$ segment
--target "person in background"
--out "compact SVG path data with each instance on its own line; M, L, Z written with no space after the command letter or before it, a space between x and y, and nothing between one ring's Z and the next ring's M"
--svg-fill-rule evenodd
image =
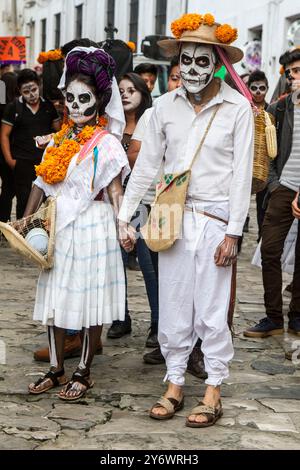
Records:
M5 159L10 168L14 171L15 188L17 200L17 218L19 219L23 217L28 198L31 191L32 183L36 177L35 170L35 166L41 162L43 151L36 146L35 137L49 134L60 129L61 121L52 103L43 99L40 95L39 82L37 74L33 71L29 69L24 69L19 73L17 81L20 98L11 103L6 107L2 117L1 138L2 151Z
M269 105L266 100L266 96L268 92L269 88L268 80L264 72L257 70L252 73L249 77L248 83L248 87L251 93L255 106L260 110L264 110L266 111ZM256 194L257 217L258 231L258 242L261 237L262 226L265 214L264 203L265 198L267 193L267 188L264 189Z
M243 332L245 337L264 337L283 334L284 330L283 304L282 297L282 255L286 238L294 221L294 217L291 204L295 199L300 186L300 106L292 94L268 107L268 112L274 116L277 129L278 155L271 163L268 183L269 201L263 224L261 249L263 282L264 284L266 317L253 327ZM300 336L300 258L299 243L296 244L292 296L288 316L289 317L288 332ZM283 59L286 65L285 72L292 84L292 91L299 94L300 86L300 48L285 52Z
M150 93L153 91L157 78L158 72L157 68L154 64L148 63L144 63L137 65L134 70L134 73L138 74L145 82L148 88Z
M14 182L14 176L13 171L10 167L5 160L5 159L0 147L0 171L1 183L0 206L0 222L7 222L11 218L12 201L15 195ZM14 101L18 95L17 80L17 75L13 72L8 72L3 75L1 80L5 83L5 103L0 104L0 123L2 118L6 105Z
M245 73L241 75L240 76L240 77L246 85L248 85L249 77L250 77L250 73Z
M152 102L151 96L144 80L138 75L132 72L124 75L119 82L119 88L126 120L126 125L122 140L122 144L125 151L127 153L135 128L139 119L144 113L146 109L151 108ZM128 308L126 266L128 263L128 253L122 248L122 254L124 266L126 287L125 321L117 320L113 322L107 333L107 337L111 339L119 338L127 334L131 333L131 319ZM127 180L124 185L126 189ZM134 253L134 260L136 260L136 256ZM133 263L131 260L131 267Z
M2 79L3 76L7 73L14 73L14 68L13 64L5 63L4 63L0 65L0 78Z

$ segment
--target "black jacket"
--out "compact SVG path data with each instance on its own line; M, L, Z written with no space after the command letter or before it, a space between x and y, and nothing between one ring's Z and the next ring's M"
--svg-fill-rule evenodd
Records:
M294 104L292 100L292 93L285 98L269 106L267 111L274 116L277 134L278 152L277 157L271 162L268 183L268 188L270 192L280 184L279 181L284 167L290 156L292 148L294 125Z

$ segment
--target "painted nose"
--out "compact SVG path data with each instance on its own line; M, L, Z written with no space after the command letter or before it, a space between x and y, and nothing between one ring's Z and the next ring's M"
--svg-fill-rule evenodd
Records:
M190 71L190 75L194 75L192 76L198 75L196 71L194 71L196 70L192 68Z
M72 105L72 109L79 109L79 107L77 103L75 101Z

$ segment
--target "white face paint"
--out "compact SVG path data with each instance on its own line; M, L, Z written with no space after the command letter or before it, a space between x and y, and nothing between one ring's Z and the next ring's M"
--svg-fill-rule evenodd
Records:
M40 92L39 87L37 83L32 81L24 84L20 87L20 91L22 98L23 96L24 101L30 105L34 105L38 103L40 96Z
M136 110L139 106L141 104L142 96L141 92L137 90L136 89L134 85L131 81L127 79L122 79L119 85L119 89L122 101L122 104L125 112L131 112Z
M212 80L214 76L216 65L216 57L212 46L198 45L194 43L183 43L180 56L180 72L183 85L190 94L199 94Z
M96 116L97 112L97 108L96 97L89 86L84 83L77 80L73 80L67 87L66 92L65 102L68 112L70 119L77 124L81 125L86 123Z

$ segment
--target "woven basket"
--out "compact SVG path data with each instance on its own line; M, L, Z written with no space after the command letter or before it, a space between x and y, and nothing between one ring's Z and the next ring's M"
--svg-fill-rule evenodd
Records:
M25 218L12 222L6 223L0 222L0 229L12 248L28 260L39 267L41 269L49 269L53 266L54 258L55 232L56 206L56 200L53 198L49 198L44 206L35 213ZM24 237L34 228L43 228L47 233L49 238L47 252L44 256L28 244Z
M259 114L255 116L255 141L254 160L253 169L252 190L252 194L262 191L266 186L269 173L270 159L268 153L265 128L266 128L265 112L263 109Z

